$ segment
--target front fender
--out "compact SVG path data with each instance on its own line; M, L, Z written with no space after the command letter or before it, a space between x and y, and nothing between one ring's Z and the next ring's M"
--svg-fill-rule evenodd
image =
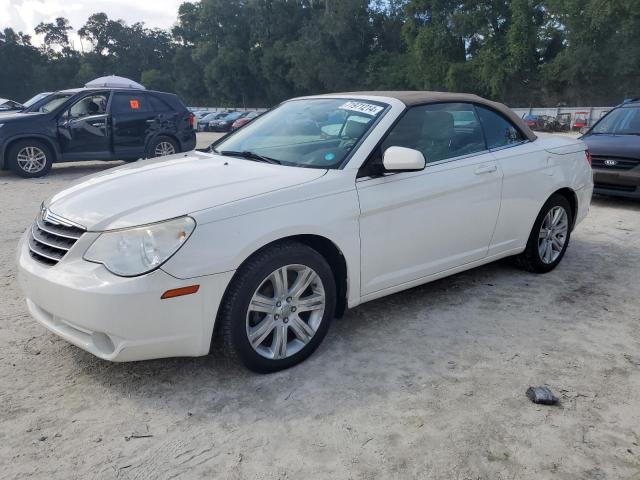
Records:
M314 235L328 239L343 253L346 262L349 285L349 298L350 304L359 298L360 260L359 227L358 221L359 207L356 190L354 189L292 203L282 204L269 208L206 223L202 223L197 214L193 215L199 224L185 246L162 267L168 273L178 278L183 279L236 270L248 257L261 248L277 240L299 235Z
M25 133L20 133L9 136L5 139L3 139L0 145L0 169L8 169L7 155L9 146L14 142L18 140L30 138L34 138L44 142L50 147L54 154L54 162L61 156L60 148L57 139L51 137L43 134Z

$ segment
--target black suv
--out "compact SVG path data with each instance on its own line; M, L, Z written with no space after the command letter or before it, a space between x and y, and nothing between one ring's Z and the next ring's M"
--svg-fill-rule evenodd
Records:
M17 174L27 178L46 176L54 162L62 162L86 160L122 160L129 161L171 154L194 149L196 144L194 115L186 108L176 95L148 90L116 88L81 88L53 93L38 101L20 113L0 115L0 169L9 168Z
M592 164L594 179L594 192L600 194L640 198L640 99L634 99L625 102L612 110L602 118L581 138L587 145L592 156Z

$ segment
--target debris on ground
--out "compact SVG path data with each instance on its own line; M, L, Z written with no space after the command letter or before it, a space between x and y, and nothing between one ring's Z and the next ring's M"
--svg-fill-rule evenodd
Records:
M154 436L150 434L136 434L134 433L129 436L125 436L124 438L127 442L131 440L131 439L150 438Z
M556 405L558 402L558 398L553 394L549 388L544 386L540 386L534 387L531 386L527 389L526 394L527 396L533 403L547 405Z

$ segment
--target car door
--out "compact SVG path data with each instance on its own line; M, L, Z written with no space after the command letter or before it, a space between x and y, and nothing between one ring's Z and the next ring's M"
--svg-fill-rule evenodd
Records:
M74 160L109 159L112 154L112 138L108 106L111 92L106 92L94 92L79 99L63 112L58 121L58 136L63 160Z
M363 296L370 295L479 260L486 257L500 207L502 174L499 164L487 149L480 123L473 105L461 103L442 103L410 108L391 130L369 161L379 162L385 149L391 146L400 146L419 150L425 155L426 167L423 171L386 174L379 176L364 175L357 180L357 187L361 210L360 222L361 242L361 292Z
M111 111L112 115L114 152L116 157L124 159L137 158L144 156L147 143L150 138L155 121L156 114L151 108L146 94L134 90L130 91L120 91L114 92Z
M500 113L485 106L476 107L486 138L488 147L498 162L503 173L502 201L496 229L488 255L501 255L520 252L526 244L533 224L543 203L551 192L555 170L555 159L537 142L529 141L519 128Z

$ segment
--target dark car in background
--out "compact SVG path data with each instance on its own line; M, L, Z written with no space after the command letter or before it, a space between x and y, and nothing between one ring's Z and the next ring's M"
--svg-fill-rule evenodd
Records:
M129 161L171 154L194 149L196 144L195 127L195 118L176 95L156 91L120 88L80 88L57 92L47 95L20 112L0 116L0 169L9 169L26 178L39 177L47 174L54 162L63 162L89 160L122 160Z
M17 111L24 109L24 105L20 103L13 100L8 99L0 98L0 112Z
M198 131L210 131L210 125L213 121L221 119L228 115L231 111L226 111L222 112L208 112L204 115L199 118L197 126Z
M252 111L243 117L239 118L232 123L231 129L232 131L237 129L243 126L251 121L261 115L261 112L253 111Z
M209 123L208 127L209 131L218 132L227 132L231 131L232 126L235 121L242 118L246 117L250 112L232 112L219 119L214 120Z
M592 158L592 165L594 177L594 192L602 194L640 198L640 99L635 99L618 106L601 118L581 139L588 145Z

